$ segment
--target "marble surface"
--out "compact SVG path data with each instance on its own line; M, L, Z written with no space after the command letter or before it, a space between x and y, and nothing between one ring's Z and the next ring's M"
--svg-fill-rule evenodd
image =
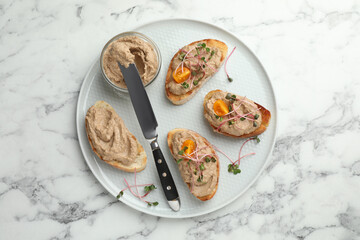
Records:
M164 239L167 233L174 239L337 239L360 239L360 79L360 1L345 0L243 1L171 1L92 1L0 0L0 140L0 239ZM279 110L279 125L278 138L269 164L259 179L245 194L232 204L216 212L200 217L179 220L154 217L136 211L118 202L98 183L85 163L80 150L75 129L75 113L78 94L84 75L106 41L115 34L152 20L176 17L193 18L212 23L230 30L254 51L264 65L275 87Z

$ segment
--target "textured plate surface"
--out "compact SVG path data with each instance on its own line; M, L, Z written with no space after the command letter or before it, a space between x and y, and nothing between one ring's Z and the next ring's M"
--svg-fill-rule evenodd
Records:
M125 187L123 177L132 185L134 174L126 173L112 167L98 159L92 151L86 136L84 121L87 109L98 100L103 100L111 104L122 118L128 128L138 139L144 147L148 157L148 161L146 169L137 175L137 184L154 183L158 188L146 198L150 201L158 201L159 205L155 207L149 207L126 191L121 199L127 205L140 211L153 215L172 218L180 218L196 216L214 211L230 203L237 198L252 185L263 169L274 145L276 132L277 116L275 95L270 81L261 64L254 55L240 40L230 33L213 25L191 20L176 19L153 22L134 29L151 38L159 46L163 61L161 70L156 80L146 88L159 124L158 130L159 142L174 178L181 198L182 207L180 212L174 213L168 206L162 191L149 145L144 138L137 120L129 98L125 96L119 96L102 78L98 58L93 64L85 78L79 95L76 120L79 142L86 161L93 173L103 186L114 196ZM243 154L254 152L257 154L243 159L240 166L242 173L235 176L227 172L228 160L220 154L220 177L218 191L210 201L202 202L192 196L187 186L182 180L176 164L173 160L167 146L166 140L167 132L174 128L186 128L196 131L229 155L232 159L236 159L240 147L244 140L230 138L214 133L203 116L203 97L210 91L216 89L227 90L249 98L259 103L271 111L272 117L268 130L260 136L261 141L258 145L254 140L250 142L243 148ZM178 49L194 41L211 37L227 43L230 52L234 46L238 47L228 62L227 68L234 81L229 83L223 68L211 79L204 86L191 101L181 106L176 106L170 103L165 96L164 87L166 73L170 60Z

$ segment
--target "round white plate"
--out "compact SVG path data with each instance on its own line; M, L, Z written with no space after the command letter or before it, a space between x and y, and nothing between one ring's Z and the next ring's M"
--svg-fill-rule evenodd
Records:
M137 184L154 183L158 188L146 197L147 201L158 201L159 205L155 207L149 207L143 202L136 198L127 190L121 198L120 201L137 210L153 215L172 218L181 218L197 216L212 212L232 202L251 186L264 168L274 145L276 132L277 120L276 101L272 85L262 65L251 51L236 37L230 33L213 25L197 21L181 19L156 21L139 27L133 30L143 33L156 42L160 49L163 61L161 70L155 81L146 88L149 97L159 125L158 130L160 146L167 161L177 187L181 200L181 208L180 212L174 212L169 208L161 188L149 144L144 138L129 98L117 95L111 87L104 81L100 71L99 59L92 65L84 80L80 92L78 101L76 122L79 141L84 157L90 169L101 184L115 197L121 189L125 188L124 177L130 184L134 184L134 174L121 171L105 163L96 157L90 146L86 135L84 119L88 108L99 100L103 100L111 104L124 121L127 127L138 139L144 147L148 157L148 162L145 170L137 174ZM226 90L247 97L264 106L273 114L267 131L260 136L261 142L252 141L246 144L243 150L243 154L254 152L257 154L243 159L240 166L242 174L234 175L227 172L228 160L219 153L220 161L220 178L217 192L211 200L204 202L200 201L192 195L181 177L176 164L169 151L166 141L167 133L174 128L187 128L197 132L226 153L233 159L237 158L239 149L244 140L226 137L213 132L208 123L203 116L203 97L210 91L216 89ZM194 41L213 37L224 42L230 47L228 53L236 46L236 50L229 60L227 68L230 75L234 80L231 84L227 79L223 67L190 101L178 107L170 103L165 96L164 87L165 78L169 62L178 49Z

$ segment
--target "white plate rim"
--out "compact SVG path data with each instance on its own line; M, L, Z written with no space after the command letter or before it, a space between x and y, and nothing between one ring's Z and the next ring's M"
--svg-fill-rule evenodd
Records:
M214 28L222 31L228 34L237 40L242 43L243 47L245 47L254 58L261 68L265 75L268 80L270 86L273 93L274 101L274 110L276 118L275 125L274 134L274 138L269 152L263 165L257 174L249 184L245 188L232 198L217 206L199 213L190 214L182 215L172 215L162 214L150 209L137 207L136 205L131 205L120 199L119 200L128 206L138 211L143 212L150 215L167 218L177 218L179 219L184 218L188 218L200 216L210 213L214 212L226 206L231 203L237 199L247 191L258 179L268 164L274 148L276 142L278 129L278 109L276 96L276 92L269 76L259 59L253 51L242 41L236 36L234 34L223 28L210 23L204 22L200 20L195 19L181 18L165 18L148 22L144 24L140 24L135 27L129 31L138 31L138 29L143 27L161 22L168 21L183 21L194 22L207 25ZM85 156L84 147L79 139L80 133L80 128L78 124L80 116L79 112L81 111L80 101L83 97L84 92L85 84L83 84L90 74L95 65L99 60L99 56L98 56L87 72L81 85L78 98L76 110L76 116L75 120L76 122L77 134L81 151L86 162L92 173L95 177L106 190L112 195L116 197L117 193L110 190L108 186L101 181L100 177L98 172L93 169L89 161Z

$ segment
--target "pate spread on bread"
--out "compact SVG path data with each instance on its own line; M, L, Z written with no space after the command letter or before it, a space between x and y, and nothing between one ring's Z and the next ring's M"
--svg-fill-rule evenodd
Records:
M203 201L211 199L215 194L217 190L219 178L219 161L215 151L210 143L203 137L193 131L185 129L173 129L168 134L168 145L173 157L178 164L179 170L184 181L188 186L192 194L199 199Z
M228 48L226 44L218 40L212 39L205 39L203 40L197 41L185 46L176 53L172 59L169 66L166 78L165 89L167 98L175 105L180 105L190 100L209 79L216 73L223 63L227 54L227 50Z
M123 121L109 104L103 101L98 101L93 106L88 109L85 119L86 130L89 142L93 150L100 159L115 167L128 172L134 172L136 167L137 173L145 168L147 159L145 151L134 135L127 129Z
M270 112L262 106L245 97L240 96L235 94L219 90L215 90L210 92L205 96L203 104L204 108L204 116L210 124L214 131L228 136L246 138L258 135L265 131L269 123L271 116Z

